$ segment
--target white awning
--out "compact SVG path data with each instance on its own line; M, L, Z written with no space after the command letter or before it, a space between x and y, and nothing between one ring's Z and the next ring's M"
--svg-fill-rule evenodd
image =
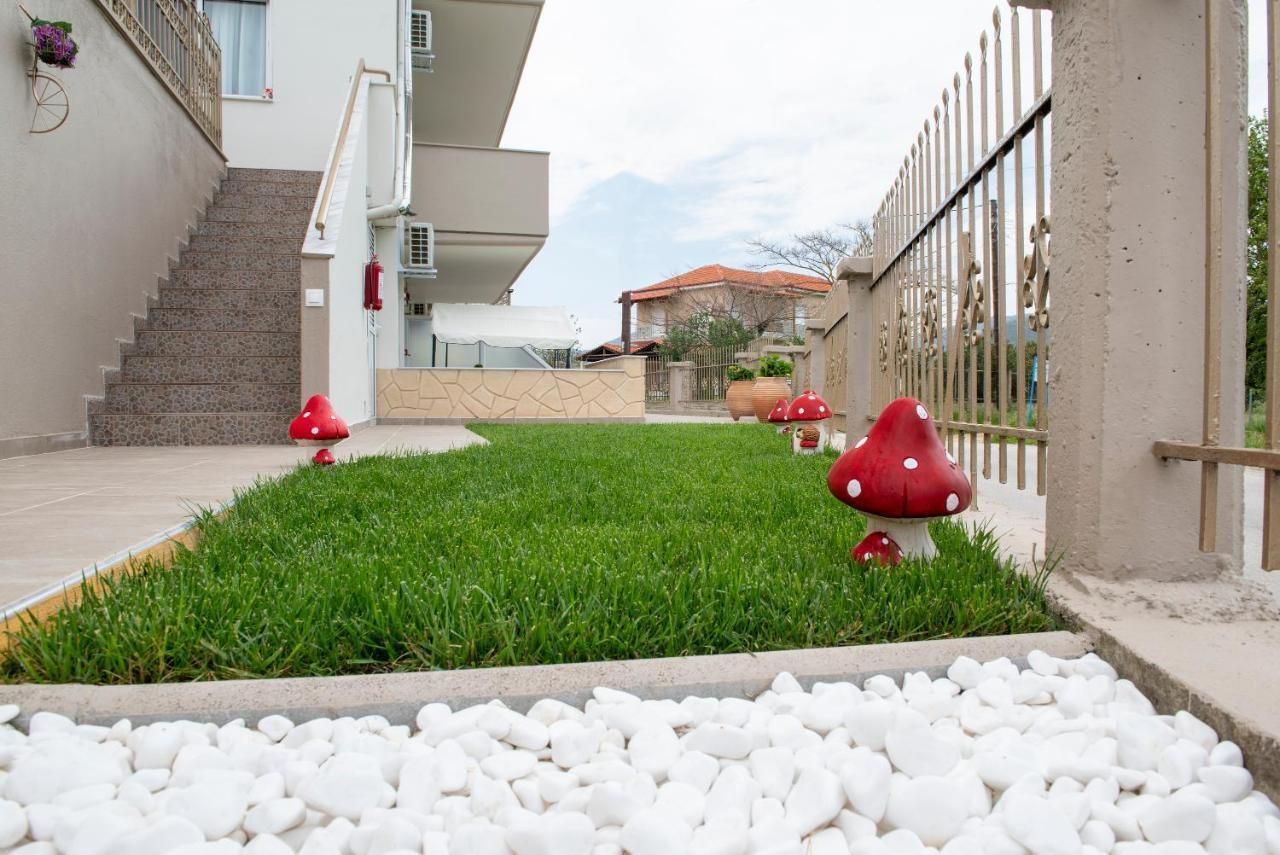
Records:
M546 349L570 348L577 340L576 332L564 307L541 307L477 304L435 303L432 307L432 332L439 342L454 344L475 344L481 342L494 347L522 347L526 345Z

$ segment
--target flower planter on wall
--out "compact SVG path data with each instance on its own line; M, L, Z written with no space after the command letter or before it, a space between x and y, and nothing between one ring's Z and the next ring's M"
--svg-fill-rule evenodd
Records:
M738 421L741 417L754 415L755 411L753 400L753 387L757 380L738 380L729 382L726 392L725 400L728 411L734 421Z
M761 422L766 422L770 413L779 398L791 398L791 392L787 377L760 377L755 380L752 390L752 407L757 420Z

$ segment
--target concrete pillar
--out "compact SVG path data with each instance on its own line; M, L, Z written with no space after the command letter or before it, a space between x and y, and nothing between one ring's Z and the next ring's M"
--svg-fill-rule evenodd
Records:
M668 362L669 378L669 402L672 407L677 409L685 407L691 399L693 376L694 362L689 361Z
M871 424L867 416L873 415L872 384L874 373L875 333L871 302L871 257L850 257L842 260L837 269L837 278L846 282L849 302L847 321L847 385L846 436L850 441L864 436Z
M301 293L298 298L302 302L300 324L300 395L299 406L313 394L329 395L330 366L329 279L330 257L304 257L301 264ZM315 298L319 305L307 305L308 297Z
M825 344L826 322L819 320L812 320L807 323L805 335L808 352L805 358L808 368L809 387L819 392L823 397L827 398L825 371L826 367L825 350Z
M1202 426L1206 237L1205 29L1203 0L1053 0L1052 213L1047 548L1063 556L1063 569L1110 578L1193 578L1240 565L1241 475L1238 467L1220 467L1218 555L1198 552L1200 465L1161 461L1152 455L1154 440L1200 441ZM1222 445L1243 445L1242 379L1246 170L1244 154L1246 48L1244 0L1214 0L1221 39L1215 50L1221 85L1216 92L1221 141L1212 164L1221 188L1220 287L1224 320L1219 357L1222 361Z

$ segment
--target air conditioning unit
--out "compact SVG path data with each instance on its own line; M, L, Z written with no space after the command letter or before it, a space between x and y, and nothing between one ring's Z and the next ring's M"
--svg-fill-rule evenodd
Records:
M406 226L404 252L402 260L403 275L413 278L435 278L437 272L435 268L435 239L434 226L429 223L411 223Z
M432 21L431 12L426 10L413 10L411 14L410 42L411 60L412 66L415 71L432 72L435 55L432 48Z

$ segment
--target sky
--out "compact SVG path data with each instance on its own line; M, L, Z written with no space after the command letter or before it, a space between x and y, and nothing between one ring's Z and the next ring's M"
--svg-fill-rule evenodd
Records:
M743 242L752 237L778 237L871 216L937 99L991 20L992 0L645 0L546 0L503 140L505 147L550 151L551 237L515 285L514 301L526 305L564 305L579 319L584 348L619 336L618 295L708 263L743 267L754 261ZM1263 0L1248 0L1254 25L1250 37L1250 112L1265 107Z

